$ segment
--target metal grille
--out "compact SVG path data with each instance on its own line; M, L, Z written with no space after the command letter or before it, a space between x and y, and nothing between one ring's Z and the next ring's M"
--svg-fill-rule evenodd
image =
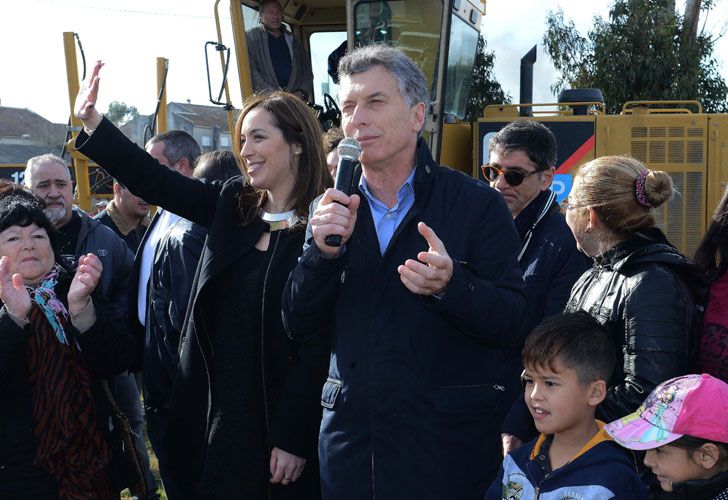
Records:
M687 141L687 163L704 163L704 143L701 141Z
M632 138L646 138L647 136L647 128L645 127L633 127L631 130L632 134Z
M685 141L669 141L668 146L668 163L685 163Z
M649 162L654 163L664 163L666 159L665 152L665 141L653 141L649 143Z
M631 146L631 155L635 158L643 162L647 162L647 142L643 141L632 141Z
M700 214L704 207L703 178L704 174L700 172L670 172L676 192L670 201L655 211L659 226L664 230L668 240L676 246L685 256L692 257L699 244L703 234L702 227L698 224L689 222L695 219L695 214Z
M662 163L679 164L683 163L700 164L705 163L705 144L703 139L704 128L664 127L632 127L631 155L642 162L651 163ZM682 140L678 139L686 136L693 138L701 138L701 140ZM674 138L667 141L659 138ZM649 138L646 136L649 130Z

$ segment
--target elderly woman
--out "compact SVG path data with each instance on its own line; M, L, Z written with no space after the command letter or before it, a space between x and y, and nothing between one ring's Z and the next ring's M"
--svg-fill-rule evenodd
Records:
M107 440L109 407L99 379L120 373L133 363L134 343L132 338L118 332L102 305L92 295L103 269L98 258L92 254L81 257L75 275L58 258L54 246L54 229L43 211L42 202L18 186L3 185L0 194L0 327L0 396L0 498L66 499L77 498L111 499L120 497L111 475L112 452Z
M670 199L673 192L672 180L667 173L648 169L636 159L617 156L606 156L592 161L581 167L575 177L572 190L565 204L567 222L581 251L594 259L594 265L575 283L566 307L567 312L582 310L592 315L611 332L619 355L619 362L605 400L598 406L597 417L607 422L637 410L646 395L660 383L670 378L689 373L697 336L699 317L696 305L702 302L702 281L694 265L678 252L656 225L654 210Z

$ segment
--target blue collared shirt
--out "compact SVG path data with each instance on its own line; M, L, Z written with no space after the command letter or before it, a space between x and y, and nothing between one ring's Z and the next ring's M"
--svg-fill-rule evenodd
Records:
M413 205L415 200L413 182L415 171L414 168L408 177L398 191L397 196L397 203L390 209L373 195L369 190L365 179L363 175L360 177L359 186L360 191L366 196L378 238L380 249L380 255L384 253L397 228Z

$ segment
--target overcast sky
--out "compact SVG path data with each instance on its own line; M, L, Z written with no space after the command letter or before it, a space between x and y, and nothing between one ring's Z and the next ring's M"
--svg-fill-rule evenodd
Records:
M153 112L156 96L156 57L167 57L170 61L168 81L168 100L207 104L208 100L204 53L204 42L216 39L212 0L3 0L0 9L0 105L30 109L55 122L66 122L70 109L62 37L64 31L78 32L89 64L99 58L105 61L99 108L106 111L109 101L118 100L136 106L144 115ZM594 15L606 15L608 11L605 0L488 0L483 29L490 49L496 53L495 73L507 92L517 101L520 58L536 43L540 48L535 69L534 101L553 101L550 86L555 80L554 70L540 46L545 29L547 11L562 7L567 17L573 19L584 33L590 28ZM719 6L711 14L707 22L707 28L716 32L728 19L728 0L718 0ZM226 1L222 1L224 43L232 44ZM722 62L728 58L728 42L725 36L718 44L717 59ZM233 96L234 106L240 107L239 93L235 88ZM722 64L722 74L728 79L727 64Z

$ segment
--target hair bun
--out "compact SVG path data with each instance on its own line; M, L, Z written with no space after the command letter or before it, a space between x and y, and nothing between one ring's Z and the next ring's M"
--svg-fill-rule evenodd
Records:
M673 184L671 176L667 173L663 171L650 170L645 181L645 194L652 207L657 207L668 201L673 196Z

